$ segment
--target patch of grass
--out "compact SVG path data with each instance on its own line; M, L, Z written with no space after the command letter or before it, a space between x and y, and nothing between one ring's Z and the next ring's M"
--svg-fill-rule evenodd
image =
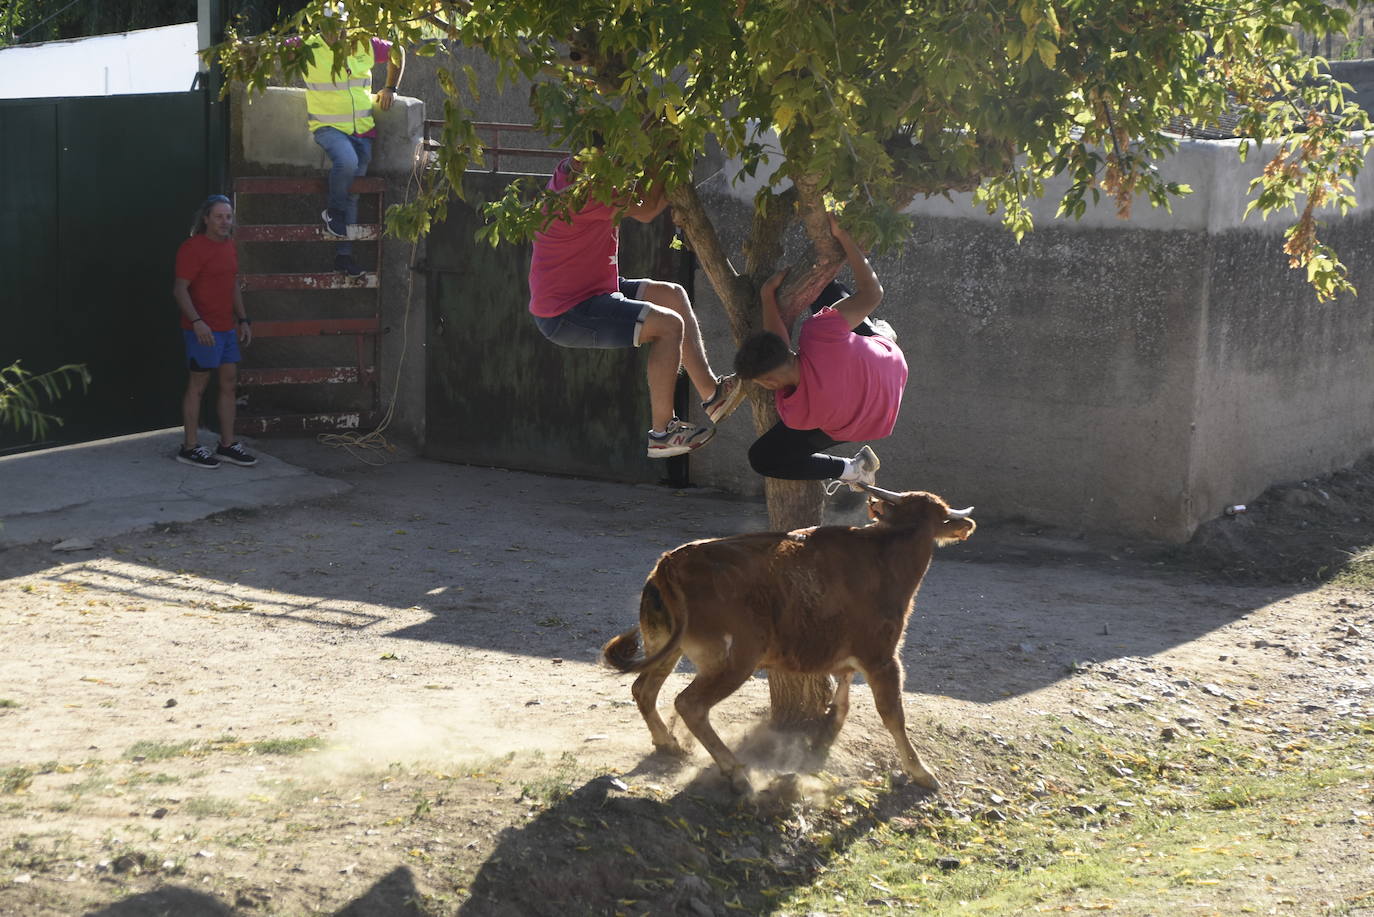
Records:
M575 755L570 752L564 752L557 763L545 774L521 786L521 798L533 800L544 805L552 805L567 797L571 792L579 770Z
M325 744L324 740L318 737L308 737L304 738L270 739L255 741L247 743L250 751L255 754L268 755L296 755L323 748Z
M1281 874L1307 821L1292 817L1319 797L1319 791L1362 776L1369 743L1358 734L1272 759L1227 740L1186 740L1166 745L1088 733L1076 726L1074 739L1041 740L1039 751L1005 753L1006 773L1036 774L1034 785L1022 780L994 789L965 783L900 809L902 814L883 817L875 809L889 790L877 785L848 792L812 821L807 854L825 865L812 882L763 894L773 908L789 912L863 913L887 906L917 908L922 914L999 914L1106 908L1118 914L1157 914L1157 901L1176 899L1179 889L1224 911L1239 893L1266 912L1281 904L1281 881L1264 881L1264 874Z
M0 698L0 709L10 709L17 708L21 705L16 701L6 698Z
M1374 546L1367 546L1348 560L1331 579L1332 583L1337 586L1360 591L1374 591Z
M36 773L34 769L30 767L19 766L4 769L0 769L0 794L15 794L27 789Z
M238 814L239 808L235 801L221 797L209 796L191 798L184 801L179 809L182 813L198 818L216 817L228 818Z
M58 761L49 761L33 765L18 765L7 768L0 768L0 795L20 793L27 789L35 776L53 773L57 771L69 772L75 768L63 767Z
M254 740L245 740L228 734L206 741L190 741L175 743L148 741L137 742L126 750L123 758L144 761L157 761L180 757L197 757L219 752L243 754L278 755L296 755L324 747L324 740L316 737Z
M73 795L78 797L114 788L114 782L111 777L101 774L94 774L68 787L67 791Z
M156 761L187 756L193 754L200 744L194 741L188 741L177 743L171 743L145 740L137 742L126 750L123 756L128 759L140 758L149 761Z
M6 846L0 847L0 866L21 871L46 871L54 861L68 860L72 858L72 844L74 837L70 832L41 835L18 834Z

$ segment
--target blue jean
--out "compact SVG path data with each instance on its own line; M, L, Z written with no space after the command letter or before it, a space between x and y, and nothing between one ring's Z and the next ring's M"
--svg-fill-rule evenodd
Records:
M619 279L619 291L592 297L553 317L534 316L535 325L547 339L560 346L572 348L626 348L639 346L643 323L652 307L650 303L636 299L644 281Z
M357 223L358 195L349 192L349 188L355 178L366 175L372 152L372 138L346 134L335 128L326 126L313 131L314 140L326 153L332 164L328 179L328 193L327 206L330 211L343 214L344 222L351 226ZM341 241L336 248L337 254L346 255L352 253L352 241Z

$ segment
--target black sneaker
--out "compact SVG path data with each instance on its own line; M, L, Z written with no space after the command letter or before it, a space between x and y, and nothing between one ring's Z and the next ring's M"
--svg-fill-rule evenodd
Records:
M335 256L335 269L340 272L354 278L362 276L366 273L365 269L358 264L351 255L340 254Z
M240 442L236 441L228 446L218 445L213 457L233 464L246 467L255 465L258 459L246 451Z
M209 451L206 447L199 445L188 447L183 445L178 451L176 457L177 461L196 467L208 469L217 469L221 464Z

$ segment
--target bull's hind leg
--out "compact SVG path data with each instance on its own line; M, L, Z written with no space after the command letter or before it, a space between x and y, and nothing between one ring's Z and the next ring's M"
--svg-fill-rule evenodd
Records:
M901 693L902 670L896 660L890 660L864 670L865 676L870 683L876 709L885 725L893 737L904 769L914 782L922 787L932 791L940 789L935 773L924 765L906 733Z
M657 699L662 685L675 666L682 653L673 653L657 665L639 675L632 684L632 695L649 730L656 751L676 755L683 755L685 752L662 719L657 708Z
M710 709L735 691L749 679L755 668L749 663L732 662L727 658L725 667L712 670L703 669L684 691L676 697L675 707L686 725L712 756L735 791L747 795L753 790L743 766L714 730L709 721Z

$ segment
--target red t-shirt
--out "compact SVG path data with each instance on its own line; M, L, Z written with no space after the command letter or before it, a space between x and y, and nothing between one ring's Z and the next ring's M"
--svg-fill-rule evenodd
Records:
M614 207L590 199L585 207L574 215L571 223L556 219L535 236L529 279L531 297L529 311L536 316L553 317L562 314L586 299L618 291L618 219ZM562 192L572 183L570 160L563 160L546 186L552 191Z
M233 299L238 270L238 262L235 245L232 239L221 242L214 241L205 234L199 232L187 239L178 249L175 264L175 278L188 281L190 298L199 315L213 331L219 332L235 330ZM180 326L190 331L191 325L183 313Z
M824 308L804 323L798 343L800 382L794 389L775 391L775 404L785 426L798 430L819 429L838 441L856 442L886 437L893 431L909 371L903 353L893 341L881 336L864 336L853 333L845 316L832 308Z

